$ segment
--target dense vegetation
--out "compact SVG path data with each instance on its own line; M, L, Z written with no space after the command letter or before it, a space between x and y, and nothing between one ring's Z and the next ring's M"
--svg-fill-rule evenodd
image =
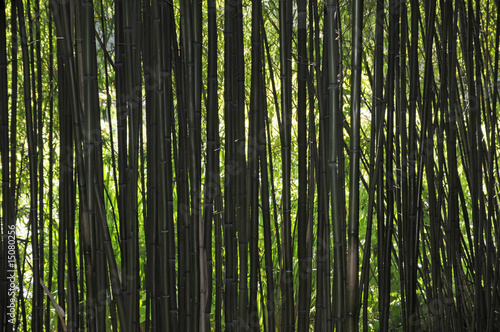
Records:
M410 0L295 0L206 0L48 0L0 0L0 148L1 166L0 313L3 331L329 331L388 330L419 331L495 331L500 329L500 205L500 172L498 147L500 7L498 0Z

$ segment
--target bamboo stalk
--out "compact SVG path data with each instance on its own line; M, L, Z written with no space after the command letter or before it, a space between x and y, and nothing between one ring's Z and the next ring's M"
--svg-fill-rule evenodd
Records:
M237 309L237 294L236 281L238 277L237 262L237 256L235 220L235 189L236 185L235 181L235 138L232 126L225 126L225 155L224 164L225 168L224 189L224 242L226 250L225 281L225 290L224 305L227 309L224 311L225 323L225 328L227 332L236 331ZM232 50L233 38L233 26L234 6L232 1L225 0L224 47L224 122L227 124L233 124L235 102L233 99L233 64L234 60Z
M208 12L208 23L209 27L208 36L209 51L207 63L207 138L206 151L207 165L205 179L204 218L204 234L202 254L206 262L206 270L201 272L206 275L206 281L205 298L201 298L201 308L206 307L202 314L206 331L210 331L210 316L212 309L213 295L212 291L213 281L212 240L213 228L216 235L220 230L217 224L218 216L213 214L217 211L214 201L218 192L220 178L219 161L219 123L218 102L217 57L218 47L217 26L216 19L217 9L215 0L207 0ZM221 282L217 278L222 271L221 269L216 271L216 283ZM216 299L221 300L220 293L217 292ZM220 305L216 305L216 312L220 310ZM216 242L216 252L219 252L219 247ZM220 322L220 314L215 317Z
M265 149L265 145L259 142L260 136L265 133L262 120L264 108L263 77L262 69L263 63L262 58L263 52L261 40L261 29L262 5L260 1L255 1L252 5L252 31L251 35L252 47L251 82L249 120L249 131L248 164L250 193L247 197L248 205L249 219L250 270L250 295L248 313L248 324L251 331L259 331L260 325L257 300L258 286L258 282L260 275L260 255L258 246L259 234L259 185L260 187L259 160L260 150Z
M307 78L308 74L307 63L307 40L306 21L307 23L306 1L297 0L298 20L298 71L297 78L298 82L297 111L297 118L298 126L297 130L298 150L299 159L298 164L299 179L297 221L298 225L298 235L297 254L299 262L299 291L297 300L298 312L298 330L308 330L309 320L309 310L307 291L310 280L310 276L307 272L307 226L308 222L307 211L307 127L306 107L307 109Z
M360 124L361 98L361 65L362 43L362 30L363 24L362 20L363 4L363 0L356 0L353 5L353 30L352 45L351 112L351 136L350 155L349 214L347 260L346 275L346 331L354 331L358 330L357 308L358 286L359 236L359 195L360 191L359 184Z
M339 148L340 144L339 139L342 134L339 130L339 125L342 111L340 107L339 56L339 41L338 24L339 17L338 1L329 0L327 4L327 22L328 38L327 42L328 52L328 89L329 97L328 101L330 118L329 127L330 132L329 143L329 167L332 215L332 220L334 239L333 249L334 255L333 312L334 323L338 331L343 331L343 322L345 315L345 284L344 280L345 268L344 255L342 244L345 238L345 233L343 229L341 198L341 185L339 182L340 178L338 172L339 164Z
M282 194L283 206L282 215L283 231L282 235L284 248L283 249L282 297L283 299L283 307L282 320L281 324L283 331L293 331L295 323L294 315L293 272L293 247L291 235L291 218L290 214L291 210L290 186L291 148L291 123L292 101L291 47L292 9L291 3L286 1L280 0L279 5L280 49L281 96L282 112L282 123L280 135L281 139L282 165Z
M47 287L50 292L52 290L54 262L52 258L54 255L53 217L54 201L53 191L54 171L54 92L53 94L54 70L53 35L53 26L52 17L49 17L49 40L52 40L49 44L49 94L49 129L49 176L48 203L49 213L48 217L49 221L48 242L48 250L49 254L48 265L48 283ZM46 310L45 322L46 330L50 328L50 311ZM46 307L49 308L49 296L47 296Z

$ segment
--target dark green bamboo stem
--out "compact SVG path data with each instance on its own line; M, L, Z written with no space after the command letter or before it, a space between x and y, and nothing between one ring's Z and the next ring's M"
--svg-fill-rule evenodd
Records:
M44 178L44 148L43 131L44 123L43 119L42 102L43 102L42 75L41 36L40 1L36 0L34 6L34 12L35 16L33 20L34 25L35 39L34 43L35 55L32 62L36 69L36 76L33 75L33 112L34 120L35 140L37 148L37 154L36 161L38 169L38 179L45 179ZM38 210L39 248L42 259L40 259L39 264L40 275L43 281L45 274L45 232L44 193L45 181L38 180ZM41 296L37 305L41 307L43 312L43 297ZM43 325L43 321L39 322Z
M122 266L124 273L124 285L126 300L128 326L132 329L137 329L139 325L138 277L139 273L138 240L138 216L137 197L138 163L139 123L142 102L140 81L138 81L137 70L140 66L137 50L137 21L136 2L132 0L123 0L123 31L124 53L124 91L125 95L120 96L126 104L128 119L127 148L123 147L127 154L125 157L127 168L124 173L119 174L123 177L126 184L126 205L123 211L126 215L124 219L125 223L122 236L122 244L126 249Z
M176 276L176 266L175 257L176 246L173 213L174 208L173 189L173 178L172 145L176 146L175 138L173 86L172 79L173 70L172 66L173 60L172 54L170 50L175 43L176 39L173 7L169 2L161 3L163 7L161 23L162 22L164 34L162 46L163 46L163 67L166 71L166 75L162 75L164 78L163 86L165 87L166 109L172 111L165 113L165 141L166 145L165 154L166 165L165 163L166 192L168 207L167 211L168 243L169 289L168 287L169 301L169 310L171 329L175 331L179 329L178 324L178 307L177 302L180 296L176 294ZM177 92L177 104L183 103L182 94ZM176 72L176 80L182 85L182 80L178 77Z
M500 6L497 6L497 14L495 37L495 48L493 76L493 81L498 75L499 70L500 50ZM497 128L497 117L496 112L493 112L492 119L493 124L492 128L490 153L493 156L490 161L491 173L490 173L493 178L493 160L496 160L497 153L496 144L496 139L495 135ZM487 329L489 331L491 330L494 324L494 311L498 306L498 296L494 296L490 308L490 313L488 318ZM498 83L494 84L492 100L492 110L497 110L498 100ZM499 276L496 274L493 281L494 289L495 289L499 281ZM497 262L494 269L498 271L499 266L498 261L499 253L497 249ZM498 176L498 163L496 163L496 173ZM496 240L498 244L499 236L497 232ZM492 199L490 191L489 191L488 196ZM491 207L492 211L495 208ZM498 206L497 208L494 210L498 210Z
M283 219L283 231L282 235L284 248L283 252L282 294L283 302L282 321L281 326L284 331L293 331L295 323L294 315L293 272L293 245L291 235L291 211L290 184L291 132L292 92L291 49L292 7L290 2L286 1L280 0L279 5L280 49L281 94L282 114L281 144L282 154L282 189L283 209L282 213Z
M52 17L49 17L49 78L49 124L49 143L49 158L48 199L49 200L48 205L49 212L48 217L49 221L48 242L48 249L49 255L48 264L47 289L52 292L54 261L53 259L54 255L54 235L53 231L54 225L53 213L54 205L53 184L54 180L54 91L53 93L54 85L54 73L53 24ZM45 322L46 330L50 330L50 311L46 310ZM47 294L46 303L46 308L50 308L50 299Z
M306 304L309 312L311 307L312 289L312 278L313 252L314 240L313 231L315 208L315 192L314 188L316 187L315 170L317 150L315 121L316 95L316 89L313 82L314 76L314 69L310 61L307 76L308 102L309 106L308 119L308 143L309 147L308 162L308 189L307 214L308 220L307 224L306 249L306 257L307 262L306 269L307 278L309 281L307 285L306 300ZM313 3L311 0L308 5L309 16L308 20L309 28L308 40L309 39L308 51L310 60L314 59L315 41L314 43L315 34L313 8Z
M262 89L260 99L262 114L259 118L258 127L258 147L260 165L261 181L260 192L263 227L264 245L265 267L267 290L267 327L271 330L276 328L275 310L275 286L274 277L272 243L273 239L271 231L271 221L270 198L269 193L270 187L268 163L268 145L269 143L268 126L266 128L266 121L268 125L268 118L266 95L266 90ZM260 10L261 20L261 45L262 59L265 59L265 53L263 41L265 35L262 21L262 10ZM266 86L265 73L265 61L262 61L263 86ZM279 237L275 237L276 240L279 244ZM269 153L269 158L273 156ZM278 250L278 258L280 256Z
M406 312L403 316L404 320L404 326L410 331L414 331L414 327L410 321L410 317L415 317L416 295L416 290L417 254L415 251L418 236L417 203L419 199L417 195L416 167L417 147L417 130L416 123L419 88L418 59L418 45L419 39L418 26L420 11L418 1L411 1L411 37L409 51L409 66L410 70L409 85L409 100L408 123L408 152L409 202L408 223L403 230L404 234L403 242L405 246L404 256L405 260L405 278L404 287Z
M448 149L447 160L449 172L448 215L448 231L447 240L450 244L447 253L447 264L445 266L446 283L445 296L452 296L453 292L452 287L453 283L460 284L460 274L459 260L461 248L460 243L461 236L459 228L459 193L461 189L459 183L457 147L458 141L458 131L456 118L458 109L456 85L457 47L456 17L451 1L445 1L444 15L446 19L443 31L444 47L446 47L446 58L444 62L443 75L447 79L442 83L444 92L442 98L443 108L446 118L446 141ZM461 330L464 325L464 316L458 312L463 312L461 301L462 296L461 291L456 291L456 300L446 312L455 319L447 319L441 326L449 326L454 324L456 330Z
M324 26L323 33L327 36L323 41L323 49L327 51L322 53L320 51L320 22L317 2L313 2L313 7L315 27L315 58L317 63L323 63L323 67L316 66L319 115L319 136L317 152L316 170L318 179L317 185L318 197L317 212L318 216L317 233L317 289L315 330L330 330L330 305L331 307L330 296L330 241L329 208L328 195L329 191L328 182L328 144L329 126L328 119L329 119L328 96L328 49L327 45L328 35L327 25Z
M339 68L339 36L338 23L339 17L338 1L331 0L327 2L326 15L328 35L327 45L328 49L328 100L330 119L329 128L330 132L329 143L329 171L332 213L332 219L334 242L333 253L334 251L334 269L333 296L333 315L334 323L338 331L343 331L343 322L345 315L345 284L344 280L345 270L344 254L342 244L345 238L345 233L343 229L342 214L341 197L340 193L342 189L339 183L338 167L339 153L339 140L342 133L338 132L341 113L339 95L340 95Z
M87 201L89 224L88 235L90 239L90 245L92 265L92 269L97 277L96 234L96 217L95 212L96 208L94 191L90 190L94 185L94 179L96 175L95 162L95 140L94 135L100 135L96 130L96 124L99 120L99 113L94 113L98 109L96 56L94 32L93 6L91 1L82 1L81 5L82 41L83 78L83 111L85 116L84 121L84 155L86 174ZM97 325L96 316L97 312L96 289L92 289L89 285L88 280L87 303L88 312L87 313L87 328L92 331L97 330Z
M307 23L306 1L300 0L297 1L298 17L298 74L297 78L298 82L297 110L298 122L297 134L298 142L298 153L299 157L298 164L299 179L297 221L298 225L298 249L297 253L299 262L299 292L297 300L298 312L298 330L308 330L309 321L309 317L308 313L309 309L307 292L309 281L307 271L307 226L308 222L307 211L307 121L306 113L307 103L307 41L306 21Z
M249 212L247 206L247 176L245 106L246 101L245 88L245 70L244 47L243 12L243 0L234 0L233 5L234 14L233 21L233 37L231 46L231 50L233 58L232 67L232 75L234 110L234 116L232 124L235 143L234 145L235 151L234 159L235 161L235 224L238 235L238 252L239 256L238 267L239 271L238 292L237 329L246 329L249 322L249 314L248 310L249 300L249 290L248 286L249 268L249 243L250 233Z
M212 293L213 283L212 240L213 228L217 234L220 229L217 224L218 216L214 214L214 200L218 192L220 178L219 163L219 124L218 101L217 58L218 54L217 37L217 28L216 17L217 13L216 2L212 0L207 1L208 11L208 41L209 49L207 69L207 143L206 147L207 165L205 179L204 218L204 238L203 242L204 258L206 262L206 272L201 272L206 274L207 281L206 298L202 300L201 305L205 307L204 313L205 327L206 331L210 331L210 316L212 309L213 298ZM220 250L216 243L216 251L219 252ZM220 300L218 292L215 296ZM223 270L217 270L217 275ZM221 308L216 305L216 311ZM220 321L220 317L216 316L216 319ZM217 277L215 282L220 282Z
M154 71L152 79L154 84L151 88L154 93L154 102L149 113L150 133L153 139L155 132L159 139L150 146L154 149L151 162L156 160L157 164L150 166L157 167L156 183L153 173L150 186L158 189L157 197L151 196L151 214L150 226L153 231L152 238L155 247L151 263L155 266L160 266L160 271L152 271L153 287L153 298L156 298L153 311L158 314L162 311L161 318L153 316L153 327L162 328L167 331L171 329L175 320L171 316L169 296L173 296L170 289L171 278L176 278L170 273L168 261L169 254L169 236L173 229L169 229L169 217L171 213L169 203L169 195L168 191L169 171L168 167L171 165L167 159L167 155L171 149L170 142L167 138L170 131L170 113L172 109L168 103L168 78L164 74L168 69L170 57L167 52L170 39L170 26L168 22L168 8L165 2L153 1L151 5L153 24L152 28L151 45L152 56L154 60L153 67ZM154 206L155 201L158 202L158 206Z
M196 62L201 62L201 55L195 49L195 43L197 40L197 23L194 22L197 11L197 7L187 1L181 1L181 10L183 13L182 27L181 31L183 46L183 58L186 78L184 87L186 94L186 108L187 112L189 161L188 165L190 185L190 197L191 201L190 210L190 219L188 225L188 243L190 250L190 258L189 262L190 268L189 286L190 290L188 293L189 299L188 312L187 329L196 329L200 328L200 255L199 249L200 243L200 219L201 209L200 205L201 181L201 163L200 159L201 153L201 128L198 127L200 110L199 98L198 93L202 90L197 86L202 82L196 81L197 67Z
M215 271L216 269L215 277L216 281L215 286L216 291L215 300L215 332L222 332L222 305L223 297L222 293L223 285L223 276L222 267L223 263L222 258L222 245L223 241L222 236L222 223L223 221L221 216L222 206L222 200L221 187L219 182L218 184L218 193L215 200L216 201L215 206L216 210L215 217L215 229L214 233L215 247Z
M235 187L236 182L235 175L235 137L231 126L225 126L225 163L224 196L225 200L224 209L224 240L226 251L225 282L225 289L224 306L225 328L227 332L236 331L236 327L237 291L236 282L238 274L237 263L236 233L235 226L235 198L236 194ZM225 0L224 47L224 122L228 124L233 123L235 102L233 98L233 65L234 59L232 51L233 49L233 26L234 6L231 0Z
M400 205L397 221L398 235L397 233L398 243L401 245L403 241L405 227L408 223L408 198L409 194L403 194L408 192L408 166L408 133L406 112L408 111L407 84L407 72L406 74L407 61L406 57L408 41L408 25L407 8L404 3L400 3L400 22L401 26L400 43L400 74L398 78L400 87L398 99L399 103L399 111L397 112L399 131L399 141L401 158L400 163L401 174L398 178L399 187L401 188L401 197L398 201ZM405 257L402 251L398 258L399 280L402 300L405 296L404 289L405 271L403 267ZM401 301L401 309L403 324L405 327L405 301Z
M60 218L58 231L59 235L58 252L58 268L57 266L58 283L59 303L69 317L70 311L66 307L65 277L66 271L66 247L67 229L71 215L70 207L71 201L71 186L72 182L71 178L73 165L72 164L73 152L71 136L69 129L70 118L68 106L68 98L65 98L64 77L64 63L61 53L61 38L58 41L58 81L59 86L58 93L59 124L60 128L59 133L60 137L59 170L59 214ZM68 290L67 292L68 298L72 288L68 277ZM68 264L68 276L72 272ZM62 327L60 323L57 330L62 331Z
M249 217L249 228L250 270L250 291L248 321L250 331L260 331L260 325L257 298L260 267L260 257L258 245L259 235L259 151L262 147L259 143L259 136L265 133L265 130L259 131L263 110L263 82L262 67L263 63L262 59L263 51L261 43L261 25L260 20L262 16L262 9L260 0L252 3L252 23L251 42L252 46L251 51L252 56L251 75L250 108L248 117L249 119L249 135L248 160L249 182L250 191L247 197Z
M356 0L353 5L353 26L352 49L351 108L351 136L350 157L349 214L346 283L346 331L358 331L358 318L357 299L358 295L359 243L359 194L360 190L359 186L360 132L361 92L361 62L362 56L363 0Z

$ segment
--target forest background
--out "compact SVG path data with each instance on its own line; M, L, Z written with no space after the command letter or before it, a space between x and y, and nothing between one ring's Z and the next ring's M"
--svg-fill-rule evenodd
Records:
M499 153L498 148L500 5L498 0L376 0L320 1L178 0L0 0L0 158L1 167L0 312L2 331L310 331L445 331L495 331L500 329Z

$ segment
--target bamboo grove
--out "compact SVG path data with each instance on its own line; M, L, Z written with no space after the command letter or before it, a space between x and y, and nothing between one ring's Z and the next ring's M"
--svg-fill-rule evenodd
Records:
M349 0L255 0L47 0L0 0L0 125L1 199L0 288L2 331L400 331L496 331L500 329L500 232L499 99L500 7L498 0Z

